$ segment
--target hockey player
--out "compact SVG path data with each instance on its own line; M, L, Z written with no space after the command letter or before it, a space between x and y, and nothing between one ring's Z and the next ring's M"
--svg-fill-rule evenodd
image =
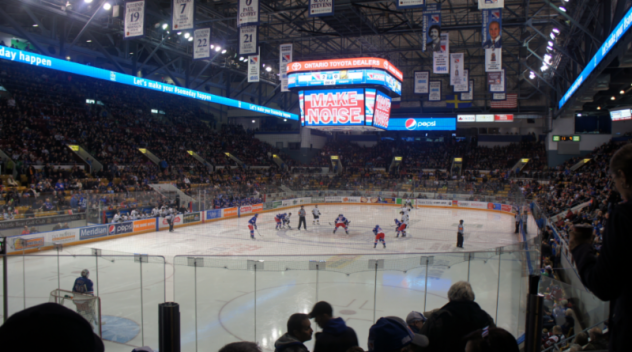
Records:
M396 237L399 237L400 233L399 229L402 225L402 223L399 219L395 218L394 221L396 225L395 231L396 230L397 232Z
M257 219L259 214L255 214L248 222L248 229L249 227L251 239L255 240L254 231L256 228L257 230L256 221Z
M83 317L90 322L98 325L94 303L97 300L91 299L81 299L81 295L90 296L94 296L93 287L93 282L88 278L89 274L88 268L81 271L81 277L76 279L72 288L72 292L78 294L73 297L73 302L77 308L77 312Z
M335 221L335 228L333 232L335 234L338 227L343 227L345 230L346 234L348 234L348 227L349 221L342 215L344 214L339 214L339 216Z
M158 207L156 207L158 206L154 207L151 213L151 217L158 217L160 215L160 211Z
M315 207L312 211L314 220L313 221L313 225L319 224L319 218L321 214L319 209L317 205L315 205Z
M376 226L373 230L374 235L375 233L375 237L374 248L376 248L378 241L382 242L384 248L386 248L385 240L385 236L382 230L379 226L380 225L376 225Z
M402 237L406 237L406 229L408 226L408 222L409 216L403 211L400 212L400 213L402 217L400 223L399 221L399 226L397 229L397 236L398 238L401 231Z
M274 229L278 230L281 229L282 223L284 216L284 214L277 214L274 219L276 223L276 228Z
M116 223L121 222L121 217L120 212L117 211L113 217L112 219L112 223Z
M411 210L409 209L413 209L413 207L412 200L410 199L406 199L404 203L404 209Z
M138 211L135 209L133 209L130 213L130 220L137 220L139 217Z
M290 225L290 218L292 214L293 213L285 214L284 212L283 222L283 227L287 226L287 228L291 230L292 229Z

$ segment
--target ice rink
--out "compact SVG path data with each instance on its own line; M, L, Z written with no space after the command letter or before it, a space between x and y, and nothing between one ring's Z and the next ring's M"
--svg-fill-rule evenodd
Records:
M102 302L102 314L107 322L104 328L106 351L129 351L135 346L158 347L158 304L166 300L181 304L182 351L216 351L226 343L242 340L256 341L267 351L274 351L274 341L284 332L287 319L292 313L309 311L315 302L325 299L334 306L334 315L342 317L355 329L362 347L367 349L368 330L375 318L388 315L406 316L411 310L423 311L438 308L447 303L446 292L453 282L469 279L473 286L477 301L500 325L518 336L524 267L519 251L499 254L495 249L523 241L514 232L514 216L493 212L459 209L419 208L411 211L407 238L395 238L394 219L399 217L399 207L337 204L321 206L320 225L313 225L311 206L307 206L307 230L297 230L299 208L283 211L291 214L291 229L275 230L274 213L260 213L256 240L250 239L247 222L251 216L218 221L177 229L172 233L162 231L64 248L59 258L53 250L34 255L12 257L9 261L10 313L47 301L49 292L59 286L69 289L81 270L88 268ZM371 229L379 224L385 232L387 248L373 248L374 237ZM331 224L341 212L351 221L348 235L340 228L335 235ZM465 225L465 249L455 248L457 225L462 218ZM141 263L126 254L149 254L149 261ZM377 269L371 267L370 259L384 259ZM102 249L102 257L89 256L93 248ZM420 257L432 257L430 265L426 266ZM536 224L530 219L529 228L535 230Z

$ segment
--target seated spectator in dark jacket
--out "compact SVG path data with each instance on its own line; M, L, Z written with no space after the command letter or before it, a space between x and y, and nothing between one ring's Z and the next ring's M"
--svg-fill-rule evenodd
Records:
M261 352L261 350L257 344L253 342L233 342L235 343L230 343L221 348L218 352Z
M604 301L610 301L609 319L610 323L608 351L623 351L629 348L629 333L632 329L632 287L627 280L619 279L629 274L631 266L628 253L632 245L632 224L630 220L632 216L632 144L628 144L617 151L610 160L610 175L622 200L618 203L616 195L612 192L609 197L611 212L608 213L602 245L598 257L592 246L593 242L592 227L584 224L575 226L571 231L569 246L576 264L581 281L595 296Z
M59 223L55 225L52 230L54 231L62 229L62 227L61 223Z
M565 323L561 326L562 332L564 335L568 335L569 331L575 326L575 320L573 316L573 312L570 308L565 311Z
M448 292L449 303L445 305L428 319L421 329L421 334L427 336L430 341L430 346L424 351L431 352L463 352L466 344L466 342L463 337L475 330L487 327L495 327L492 317L478 306L478 304L474 302L475 296L470 284L464 281L459 281L452 285Z
M598 327L594 327L589 332L590 337L590 341L583 349L583 351L591 351L608 350L608 341L604 336L601 329Z
M287 323L287 332L278 339L275 343L275 352L309 352L307 348L303 343L307 341L311 340L313 332L309 318L307 314L296 313L296 314L291 315Z
M381 318L370 328L368 342L370 352L404 352L415 351L420 348L426 348L429 344L428 338L420 334L413 333L409 328L404 320L398 317L389 316Z
M517 341L512 334L501 328L490 327L490 328L479 329L466 336L467 343L465 348L465 352L518 352L519 350Z
M322 301L315 304L312 310L309 314L309 318L314 318L316 322L323 331L315 334L315 339L314 352L345 352L350 348L359 345L355 331L351 328L347 326L342 318L333 318L333 308L329 303Z

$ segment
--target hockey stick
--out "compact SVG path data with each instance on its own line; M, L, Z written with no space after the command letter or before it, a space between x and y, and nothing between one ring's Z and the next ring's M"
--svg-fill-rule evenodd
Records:
M256 233L261 237L265 237L263 236L262 236L260 232L259 233L258 229L254 229L258 232Z

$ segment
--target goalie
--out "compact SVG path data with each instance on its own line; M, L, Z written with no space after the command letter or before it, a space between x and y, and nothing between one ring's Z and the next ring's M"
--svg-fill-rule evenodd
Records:
M89 297L82 298L82 296L94 296L93 283L88 277L89 273L88 269L82 269L80 277L76 279L72 288L72 292L75 293L73 300L73 302L76 306L78 313L88 321L98 326L99 325L96 314L95 305L96 300L87 298Z

